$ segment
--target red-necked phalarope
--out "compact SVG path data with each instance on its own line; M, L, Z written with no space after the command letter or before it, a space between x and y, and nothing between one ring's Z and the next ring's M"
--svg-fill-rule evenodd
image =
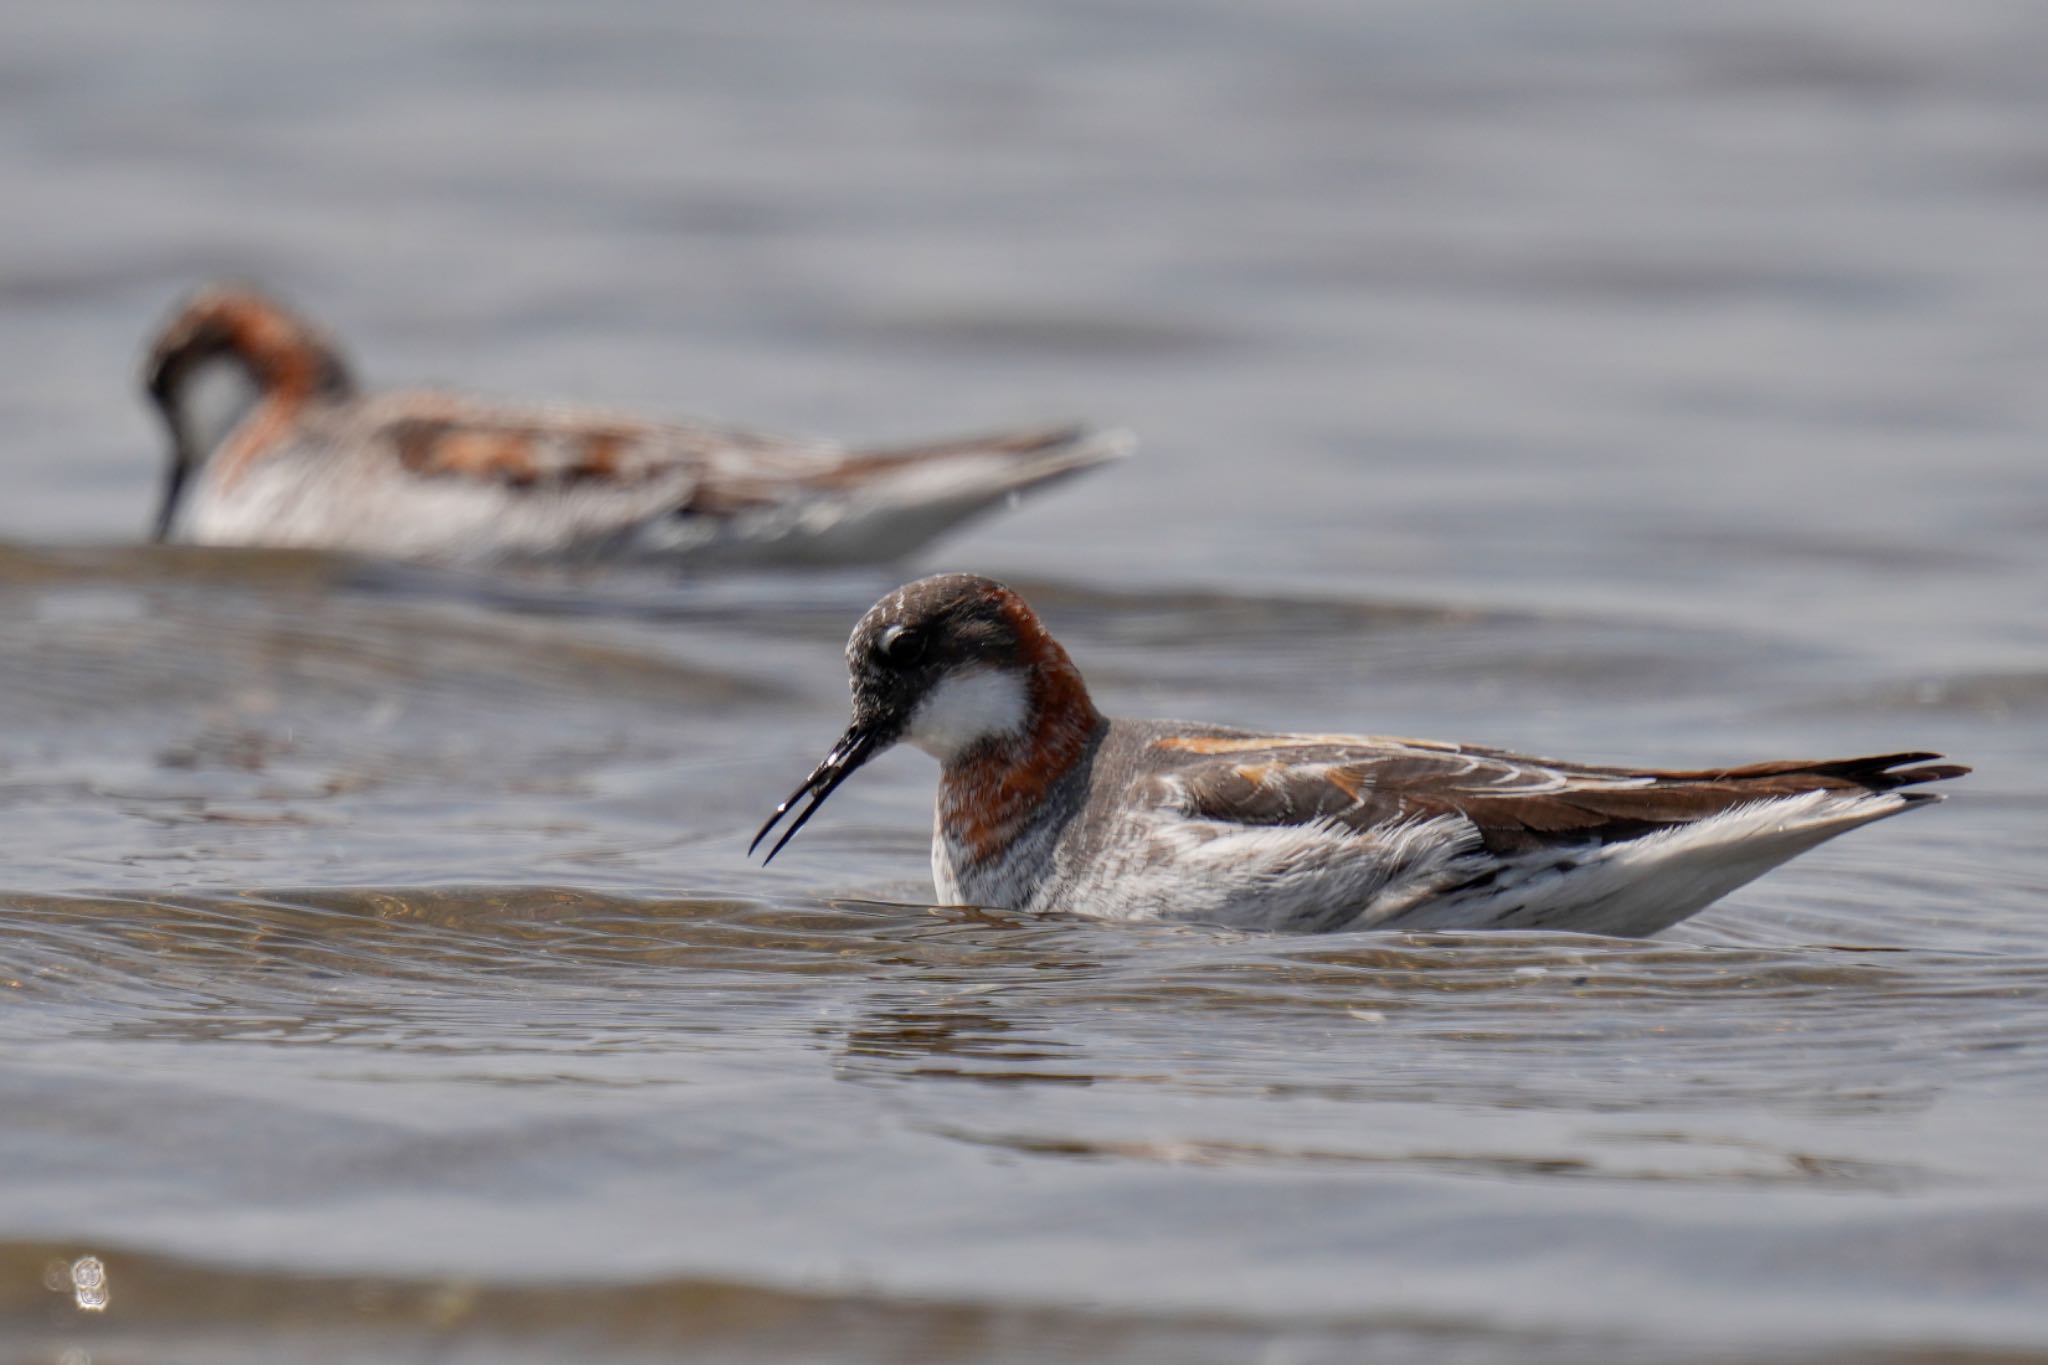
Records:
M854 769L902 739L942 762L931 864L940 901L1025 911L1059 910L1119 920L1183 920L1280 930L1512 928L1643 936L1668 927L1782 862L1846 830L1940 798L1898 789L1967 773L1929 753L1897 753L1827 761L1791 760L1695 771L1641 771L1553 762L1470 745L1347 735L1254 733L1215 726L1103 718L1069 657L1018 595L987 578L954 573L919 580L885 597L861 619L848 644L853 720L838 744L756 835L756 847L801 798L811 798L768 853L771 859Z
M911 447L864 450L562 406L501 404L429 390L369 394L360 390L332 340L272 299L248 288L212 287L189 298L159 334L146 365L146 387L170 431L171 457L155 527L158 540L339 549L395 557L467 561L525 557L711 556L769 563L842 563L893 559L1027 489L1105 463L1129 450L1126 434L1067 428L1005 433Z

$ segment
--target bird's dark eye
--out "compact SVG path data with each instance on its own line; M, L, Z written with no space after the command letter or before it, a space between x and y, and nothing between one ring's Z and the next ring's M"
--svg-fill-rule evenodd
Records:
M894 669L908 669L923 659L929 639L924 632L900 625L888 627L879 640L876 649L877 656L887 666Z

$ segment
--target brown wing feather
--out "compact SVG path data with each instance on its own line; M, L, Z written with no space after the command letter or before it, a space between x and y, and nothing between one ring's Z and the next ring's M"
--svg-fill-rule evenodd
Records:
M795 495L843 492L919 465L940 465L975 455L1013 460L1021 470L1040 469L1039 480L1061 473L1058 456L1071 451L1075 471L1110 457L1115 443L1093 442L1086 428L1068 427L991 434L917 446L851 451L836 444L675 422L653 422L593 409L499 404L430 390L415 390L378 397L359 408L365 427L346 433L343 439L380 448L418 478L474 480L537 493L581 486L629 490L652 486L676 486L678 514L728 515L785 504Z
M524 413L445 415L402 413L380 422L369 441L386 449L408 471L423 478L455 478L494 482L517 488L551 488L590 483L627 488L691 473L699 474L740 447L733 436L725 433L657 425L591 414Z
M1157 747L1196 754L1228 753L1191 762L1174 773L1175 792L1182 809L1202 818L1252 825L1285 825L1327 820L1361 830L1399 820L1459 815L1473 823L1488 850L1503 854L1563 843L1610 842L1709 817L1757 800L1823 790L1880 792L1961 775L1969 770L1959 765L1925 763L1939 754L1903 753L1824 761L1789 760L1722 769L1637 771L1549 762L1495 750L1382 743L1302 743L1275 736L1268 745L1193 736L1160 740Z
M841 453L829 445L680 422L650 421L610 411L567 404L512 405L423 388L378 395L333 411L326 438L341 446L375 449L419 478L475 481L541 492L577 486L628 490L653 485L695 485L728 467L788 478L809 475L836 465Z

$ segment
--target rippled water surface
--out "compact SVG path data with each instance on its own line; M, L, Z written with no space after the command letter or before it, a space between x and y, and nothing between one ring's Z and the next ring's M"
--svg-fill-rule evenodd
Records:
M2048 26L2030 5L1367 5L837 6L780 0L743 8L17 6L0 19L0 465L0 1359L28 1361L772 1361L2005 1362L2048 1358L2048 262ZM1841 839L1650 942L1557 935L1263 937L926 908L930 762L895 753L861 774L770 870L747 864L746 838L844 724L843 638L862 608L904 575L947 566L1001 573L1035 602L1114 712L1462 738L1595 760L1683 764L1926 746L1976 766L1950 803ZM130 390L143 333L180 288L219 270L263 275L336 325L372 377L549 393L878 438L1082 413L1136 427L1144 452L896 570L822 576L465 575L316 556L142 548L157 442Z

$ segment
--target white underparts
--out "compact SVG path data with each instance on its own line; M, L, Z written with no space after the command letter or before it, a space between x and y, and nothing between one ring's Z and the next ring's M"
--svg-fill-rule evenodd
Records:
M1011 670L979 668L948 673L930 690L913 711L902 738L945 764L981 740L1022 734L1030 712L1023 676Z
M223 355L201 362L197 369L184 376L177 395L175 413L185 447L198 459L204 459L220 446L261 399L261 388L243 362Z

